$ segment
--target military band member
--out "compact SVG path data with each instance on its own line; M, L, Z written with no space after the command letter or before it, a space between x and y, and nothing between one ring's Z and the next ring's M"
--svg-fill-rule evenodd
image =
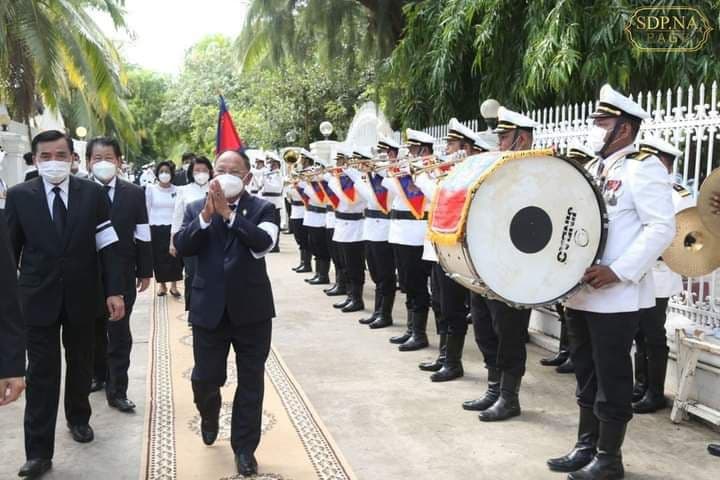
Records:
M406 194L400 186L397 178L391 178L386 171L380 171L385 177L381 185L394 194L388 240L393 246L400 282L406 293L407 329L405 333L391 338L390 343L399 344L399 351L413 351L429 346L426 332L428 313L430 305L430 297L427 285L432 264L422 259L423 248L427 227L427 211L430 206L429 200L425 200L423 216L419 219L411 211L404 197ZM407 129L408 147L412 156L419 157L432 155L435 138L423 132ZM411 181L408 191L416 195L422 193Z
M330 254L326 234L326 214L327 212L325 200L321 197L310 182L301 180L300 185L309 198L308 203L305 209L305 213L303 224L307 229L310 250L315 258L316 265L315 272L315 276L304 280L311 285L322 285L329 284ZM311 167L316 165L324 166L320 159L305 149L301 153L304 160L303 164L307 167ZM318 177L312 181L320 180Z
M341 176L345 177L344 182L352 182L351 178L345 175L335 175L327 174L326 179L329 187L340 200L335 212L335 230L332 240L337 246L343 264L348 293L346 300L333 305L345 313L357 312L364 309L363 292L365 277L365 263L364 244L362 239L364 219L363 213L366 205L364 198L356 194L354 203L343 191L343 185L341 185ZM353 152L353 158L370 159L371 155L369 149L357 147Z
M476 293L471 293L471 310L476 342L483 354L488 374L488 390L480 399L464 402L463 409L481 412L479 417L481 421L500 421L520 415L519 391L522 377L525 373L527 356L526 345L530 313L530 309L516 309L503 302L486 298ZM532 145L535 122L525 115L500 107L498 114L498 125L494 132L498 134L499 151L528 150Z
M309 244L308 229L303 225L305 214L305 207L304 190L299 181L292 181L289 185L289 193L291 204L290 218L289 222L300 253L300 264L291 269L298 273L305 273L312 272L312 255ZM303 168L303 163L301 159L295 168L299 170Z
M274 205L275 209L275 223L280 230L281 218L281 210L283 207L283 177L281 171L281 161L273 152L267 152L267 158L269 165L269 169L265 171L260 192L260 197L264 200ZM270 252L279 252L279 238L276 238L274 247Z
M632 366L630 350L642 316L641 310L655 306L653 276L649 273L657 259L671 242L675 232L671 183L666 170L657 156L638 152L633 145L643 119L651 117L638 104L606 85L601 88L597 109L591 116L595 121L588 134L589 143L599 157L585 167L596 177L606 201L609 224L606 245L599 264L589 268L583 278L585 285L577 294L565 302L572 356L577 382L577 400L580 408L578 440L574 448L565 456L548 460L550 470L570 472L569 479L621 479L624 475L621 451L627 424L632 417Z
M680 293L683 289L683 283L680 275L670 270L666 263L659 258L653 267L652 272L655 289L656 304L652 308L641 310L642 315L640 319L638 332L635 337L636 352L635 363L636 380L633 390L633 411L638 414L651 413L666 407L664 391L666 373L669 350L665 331L666 311L670 296ZM649 137L639 143L640 156L644 154L657 156L666 168L669 175L673 172L673 165L676 158L682 155L682 151L666 141L656 137ZM690 191L680 184L674 183L672 195L675 213L694 206L695 202Z
M365 243L365 255L369 271L375 286L374 308L372 314L359 320L361 324L368 325L372 329L384 328L393 324L392 311L394 303L396 286L396 273L392 247L388 242L388 238L390 223L390 216L387 207L392 204L393 195L390 191L379 185L374 186L371 179L382 180L376 173L369 172L367 178L356 168L348 168L344 171L353 180L356 189L366 202L365 219L363 227L363 239ZM390 138L380 138L377 147L380 152L386 155L390 162L397 161L400 145Z
M326 231L331 258L334 267L335 277L335 283L330 287L323 290L326 295L331 296L339 296L348 295L349 291L346 276L345 262L339 244L333 240L336 221L333 204L327 203ZM352 150L341 145L336 153L336 166L343 167L352 156Z
M566 153L566 158L571 159L581 164L581 165L585 165L596 158L595 154L589 146L582 144L577 143L568 146Z
M252 195L258 196L263 187L263 183L266 171L265 161L261 158L256 158L255 160L253 169L251 169L252 179L249 186L249 190Z

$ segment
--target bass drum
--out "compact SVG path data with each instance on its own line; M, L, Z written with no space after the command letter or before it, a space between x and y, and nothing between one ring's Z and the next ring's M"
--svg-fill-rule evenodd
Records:
M607 217L604 201L591 176L576 162L551 156L547 150L503 153L489 165L476 162L479 172L465 194L460 233L456 242L434 242L440 263L451 278L475 292L504 302L515 307L532 307L547 306L570 296L577 290L586 269L597 262L604 248L607 231ZM453 198L453 172L438 190L434 204L434 211L458 206L442 200Z

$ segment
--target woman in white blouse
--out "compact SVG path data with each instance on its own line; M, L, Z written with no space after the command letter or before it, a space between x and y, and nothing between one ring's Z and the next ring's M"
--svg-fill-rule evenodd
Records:
M208 190L209 182L213 175L213 171L212 164L207 157L201 156L191 160L187 172L188 184L179 188L175 203L173 219L171 230L171 241L170 248L171 254L175 255L176 253L172 240L173 236L181 229L186 206L194 201L205 198ZM185 268L185 279L184 283L185 309L189 311L191 289L192 281L194 276L196 259L195 257L182 257Z
M171 183L175 171L175 165L167 160L158 164L154 171L159 183L146 186L146 198L151 234L155 279L159 286L158 295L163 296L167 294L166 282L171 282L170 293L177 298L182 296L177 287L177 281L182 280L183 265L181 260L172 253L170 247L170 233L175 207L175 200L179 189Z

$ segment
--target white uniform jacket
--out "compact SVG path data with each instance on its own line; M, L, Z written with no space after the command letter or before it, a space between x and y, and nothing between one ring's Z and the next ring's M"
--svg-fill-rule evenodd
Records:
M609 223L607 241L600 263L611 268L621 281L599 289L584 285L575 296L567 300L566 306L577 310L600 313L630 312L655 306L655 289L651 270L658 258L671 242L675 233L674 209L672 202L672 187L667 171L658 158L646 153L637 153L632 145L613 153L604 161L606 178L603 194L606 200ZM600 163L598 158L585 167L597 178L603 173L597 171Z
M415 181L416 186L422 191L426 198L426 201L431 203L435 193L438 183L436 179L430 177L426 172L418 176ZM433 245L427 237L427 234L423 245L423 252L422 259L436 263L438 262L437 254Z
M335 228L333 236L333 241L340 243L346 243L359 242L363 241L363 230L364 220L363 213L366 206L366 201L360 195L356 195L356 199L355 203L350 203L342 193L342 189L338 177L334 175L327 174L323 177L328 183L329 188L337 195L340 201L335 211Z
M683 290L683 286L682 277L671 270L664 261L658 259L655 264L652 271L655 285L655 294L657 298L668 298L679 293ZM673 203L676 214L685 209L695 206L696 202L690 191L680 184L673 184Z
M372 188L368 180L364 179L361 172L353 168L346 168L345 173L354 181L356 192L365 200L367 210L370 211L382 213ZM377 242L387 242L390 228L390 222L389 218L369 218L366 211L366 217L363 226L363 240ZM392 191L388 189L388 205L392 205L394 196Z
M277 210L283 208L283 178L281 172L277 170L266 172L265 176L262 183L262 188L260 191L260 195L262 199L274 205Z
M291 203L290 220L300 220L304 219L305 211L304 203L303 203L301 195L298 192L296 188L292 186L288 186L288 195Z
M321 201L314 189L309 182L303 182L300 182L300 186L309 198L309 204L304 213L303 225L309 227L326 228L326 205L324 201Z
M250 183L248 186L249 192L254 195L259 195L260 190L263 188L264 176L266 172L265 168L261 169L253 168L251 169L252 177Z
M427 220L403 219L391 218L388 239L390 243L409 246L423 246L426 237L427 225ZM403 197L396 179L387 177L383 179L382 186L386 188L393 193L392 210L400 213L404 212L406 214L411 212ZM431 199L426 198L425 207L425 213L429 210Z

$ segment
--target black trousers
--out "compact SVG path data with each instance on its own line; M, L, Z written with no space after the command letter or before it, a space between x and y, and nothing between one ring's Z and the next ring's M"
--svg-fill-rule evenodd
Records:
M421 313L426 313L430 306L430 294L428 290L428 279L431 273L432 263L422 259L423 247L392 244L394 253L398 267L398 272L400 280L400 284L404 287L406 295L406 308L410 311Z
M469 290L451 279L438 264L438 281L440 292L440 306L444 327L438 330L438 334L446 334L456 336L465 336L468 329L467 315L469 310L469 298L470 294Z
M279 208L275 208L274 210L275 216L274 214L273 222L278 228L278 232L275 239L275 245L272 250L274 252L279 252L279 238L281 223L281 209Z
M526 344L531 310L527 309L515 309L500 301L488 299L476 293L471 293L471 310L475 340L484 357L486 368L496 368L515 376L522 376L525 372L527 355Z
M192 289L192 284L195 274L196 269L197 257L183 257L183 261L185 270L184 286L184 290L185 310L188 311L190 310L191 295Z
M151 241L153 253L153 259L155 278L157 282L171 282L183 280L183 263L180 257L173 257L169 252L171 225L151 225Z
M293 233L293 229L292 225L290 221L291 208L291 204L289 200L286 198L284 200L284 206L286 214L286 218L288 219L287 228L288 226L288 231L289 233Z
M396 275L395 263L392 246L387 242L381 242L365 241L365 255L369 272L372 279L375 285L375 295L387 296L393 294L396 288L396 284L397 280Z
M303 219L291 219L289 222L296 242L300 250L309 250L309 243L308 232L307 228L303 224Z
M66 361L64 403L66 421L72 425L85 425L89 423L91 412L89 397L92 378L93 344L94 323L92 318L83 319L75 318L70 323L63 307L59 316L55 323L49 326L26 326L28 361L26 399L24 422L25 450L27 459L52 459L54 452L55 433L61 382L61 341L64 348Z
M124 293L125 315L121 320L110 322L106 311L96 319L94 353L94 378L106 382L106 391L108 398L126 398L128 383L128 372L130 364L130 356L132 348L132 338L130 324L130 320L136 299L135 275L134 271L126 276L131 282Z
M342 254L345 267L346 277L349 284L361 289L365 282L365 249L364 242L360 241L358 242L338 242L337 244Z
M309 246L309 250L316 258L321 260L330 261L330 253L326 235L326 228L322 227L306 227L308 232Z
M600 421L627 423L632 417L633 370L630 354L632 343L640 322L641 312L605 313L594 313L575 310L567 308L566 315L571 357L574 365L577 384L576 396L578 404L582 407L594 409L594 413Z
M345 275L344 268L345 268L344 259L340 247L338 243L333 241L332 238L334 234L334 228L326 228L326 237L328 244L329 251L332 263L334 264L336 275L342 277Z
M666 314L669 298L656 298L656 305L652 308L641 310L638 332L635 336L636 350L647 359L647 350L654 350L658 352L667 354L668 350L665 325L666 321Z
M237 385L233 401L231 428L231 447L236 454L244 453L252 454L260 443L264 389L264 366L270 350L272 323L270 319L264 322L246 325L232 324L226 314L217 328L213 330L203 328L197 325L193 326L193 349L195 364L191 376L195 403L201 415L212 415L218 412L221 404L220 387L225 384L229 351L231 344L235 353L237 376Z

